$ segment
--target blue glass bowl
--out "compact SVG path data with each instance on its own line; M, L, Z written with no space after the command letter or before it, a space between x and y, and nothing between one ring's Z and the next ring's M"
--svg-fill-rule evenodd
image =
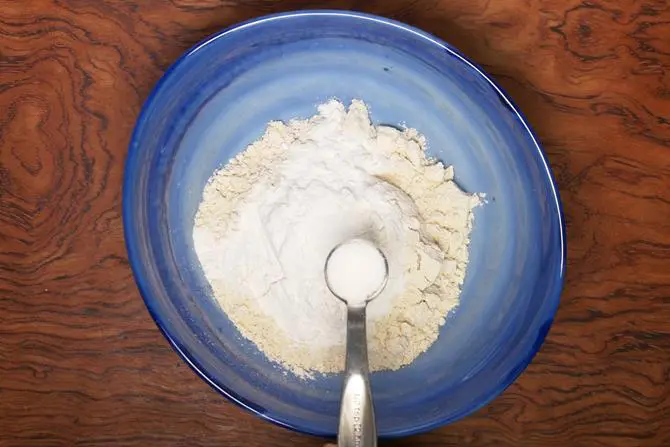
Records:
M130 145L123 192L123 217L130 262L145 303L160 329L184 360L211 386L240 405L275 423L311 434L332 436L336 434L341 378L329 375L305 383L268 361L251 342L245 341L213 300L194 252L191 238L193 219L206 181L215 170L261 135L268 121L313 116L317 105L335 96L345 102L359 97L369 104L375 123L415 127L429 139L430 155L455 166L457 183L466 191L486 193L487 204L476 209L469 267L459 306L446 322L436 343L410 366L398 371L375 373L372 380L380 436L402 436L424 431L457 420L485 405L512 383L531 360L545 338L558 304L565 268L565 231L558 194L544 155L525 120L499 87L478 67L440 40L412 27L383 18L351 12L305 11L261 18L225 30L190 50L169 69L143 107Z

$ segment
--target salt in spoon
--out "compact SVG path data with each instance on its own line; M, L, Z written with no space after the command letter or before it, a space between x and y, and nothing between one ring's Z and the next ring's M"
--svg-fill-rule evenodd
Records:
M333 295L347 304L347 330L345 374L341 402L338 435L338 447L377 447L377 434L369 376L366 325L366 305L383 291L388 281L388 262L382 251L374 244L366 239L356 238L344 242L336 246L327 257L325 267L325 276L328 287Z

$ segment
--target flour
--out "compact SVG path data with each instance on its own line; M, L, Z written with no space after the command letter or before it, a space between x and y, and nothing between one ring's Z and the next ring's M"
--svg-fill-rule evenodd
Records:
M265 135L213 175L206 187L195 220L193 238L197 255L219 305L244 336L256 344L266 356L301 376L342 371L344 364L346 306L330 294L325 281L324 265L329 252L339 243L359 236L373 241L388 258L389 280L382 293L368 305L368 337L371 370L395 370L412 362L435 341L448 313L457 306L467 266L469 235L473 220L472 210L479 202L479 196L462 192L453 181L453 169L425 157L425 138L412 129L401 131L386 126L372 127L365 103L354 99L348 110L335 100L319 106L318 114L308 120L269 123Z

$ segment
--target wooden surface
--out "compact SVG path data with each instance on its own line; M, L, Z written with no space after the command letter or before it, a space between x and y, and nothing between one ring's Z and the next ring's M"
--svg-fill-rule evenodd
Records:
M454 425L417 437L392 443L398 446L666 446L670 444L670 17L667 0L507 0L379 1L71 0L0 0L0 446L319 446L323 442L263 422L220 398L179 360L153 324L135 287L124 248L121 218L121 184L129 134L142 103L164 70L189 46L221 28L244 19L282 10L316 7L356 9L386 15L418 26L456 45L496 77L525 112L545 146L560 185L568 226L568 279L555 324L539 355L518 381L488 407Z

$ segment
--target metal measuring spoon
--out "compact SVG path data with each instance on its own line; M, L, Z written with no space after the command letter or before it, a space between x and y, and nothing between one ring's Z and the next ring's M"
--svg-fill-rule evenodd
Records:
M389 271L387 259L381 250L371 242L364 239L352 239L336 246L327 257L324 270L327 285L333 295L347 304L347 333L345 374L341 402L338 435L338 447L377 447L377 434L369 376L366 324L366 305L381 293L387 284ZM352 284L345 282L346 278L333 278L333 269L340 267L344 272L356 273L357 263L369 261L379 262L383 269L382 276L376 264L374 279L369 281L365 278L357 284L363 292L357 296L344 296L352 293ZM348 263L342 257L346 251L355 248L360 255L353 259L347 257ZM378 285L374 286L377 279L381 280Z

